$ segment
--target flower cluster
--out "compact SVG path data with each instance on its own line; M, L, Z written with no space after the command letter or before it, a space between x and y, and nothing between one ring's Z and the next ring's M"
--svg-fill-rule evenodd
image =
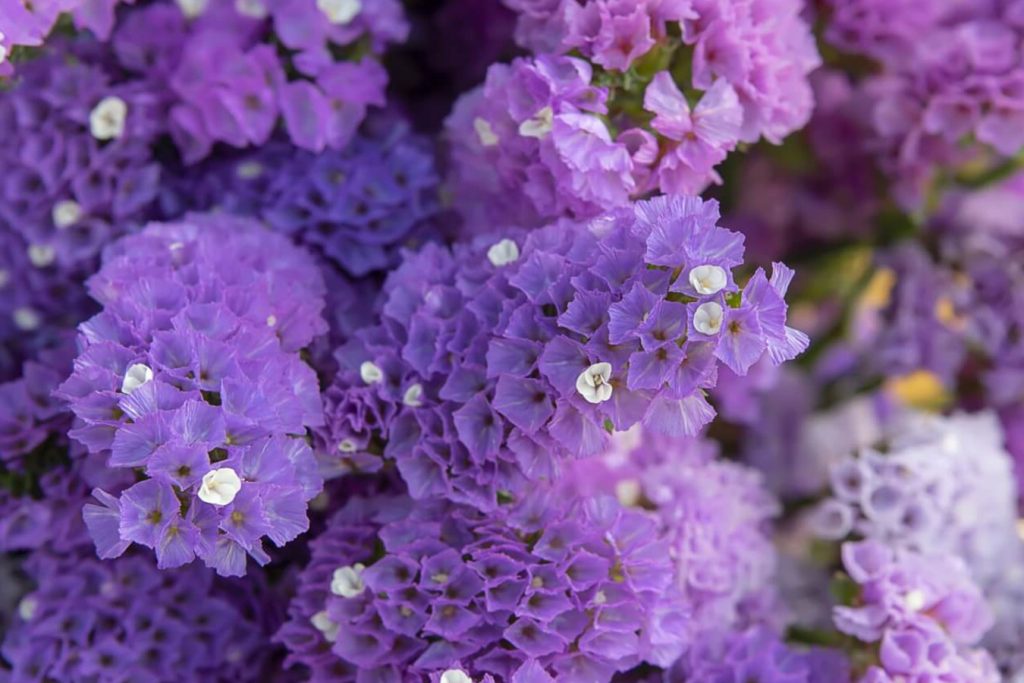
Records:
M852 535L877 540L892 548L947 554L963 559L977 583L985 587L1017 561L1015 528L1016 492L1013 485L1012 462L1002 443L1002 430L992 414L958 415L947 418L915 415L894 424L883 450L866 449L831 466L832 497L823 502L815 515L818 534L837 540Z
M693 193L720 179L714 169L740 143L766 139L775 143L807 122L813 100L807 74L820 63L798 0L782 2L711 2L707 3L623 2L616 0L538 2L511 0L506 3L521 14L517 37L538 55L491 68L484 86L462 98L447 125L453 149L453 186L469 214L504 211L510 202L504 195L515 188L526 195L516 216L541 221L565 215L585 218L656 190L668 193ZM681 80L676 73L688 73L688 80ZM559 56L571 52L584 58Z
M839 606L834 609L834 619L839 630L866 643L878 643L877 662L859 679L859 683L891 683L902 680L925 680L939 676L950 683L996 683L1001 679L988 653L971 648L992 625L992 613L968 574L966 566L956 558L940 555L926 555L894 550L876 540L845 543L842 550L844 569L857 585L859 598L855 606Z
M290 607L290 620L279 635L291 649L293 661L309 665L315 682L398 678L400 674L432 674L458 662L462 676L491 674L498 680L545 680L602 682L643 662L665 666L679 654L685 616L672 585L673 571L665 541L659 537L657 521L644 512L621 509L612 498L577 499L540 492L490 515L449 503L354 499L332 519L326 531L312 543L312 559L300 582L299 597ZM453 672L447 680L466 681Z
M354 278L394 266L400 246L410 247L430 235L432 220L439 214L438 179L429 147L423 138L411 134L406 126L390 120L377 123L389 128L375 136L363 136L353 139L343 151L327 150L317 155L282 143L271 143L256 151L230 158L218 158L200 166L185 169L162 199L165 213L178 216L184 210L217 210L261 219L266 225L314 249Z
M63 13L70 13L79 29L87 29L101 39L108 38L114 26L117 0L40 0L32 3L22 0L3 0L0 4L0 59L0 76L10 75L13 70L9 60L12 50L17 47L40 47L54 28Z
M869 108L875 135L875 146L882 148L883 166L896 183L896 196L907 206L920 208L943 169L987 160L985 156L1012 157L1024 147L1024 96L1020 95L1024 67L1018 46L1024 31L1024 16L1018 3L1007 1L967 3L906 0L843 0L829 3L833 6L826 37L841 49L873 59L878 63L877 73L864 79L861 98Z
M81 422L69 433L92 453L108 453L108 467L134 469L140 480L116 497L98 488L99 505L86 506L85 518L102 557L118 557L132 542L155 549L160 568L184 565L198 556L222 575L244 574L247 554L262 564L269 559L261 544L265 536L280 546L307 529L306 504L321 488L313 454L300 435L323 420L317 378L297 353L322 331L323 282L311 259L283 238L241 218L194 215L179 223L155 224L110 246L103 267L89 282L91 293L105 310L80 326L81 350L71 376L59 389Z
M786 326L785 293L793 271L775 263L771 279L760 268L740 290L731 271L742 263L742 237L717 226L717 203L690 198L658 198L586 223L558 223L522 236L482 239L448 249L428 246L405 260L387 279L382 324L360 331L356 342L338 351L345 368L327 394L327 426L317 435L321 452L347 469L374 470L384 457L395 461L414 498L445 496L486 509L494 506L500 492L518 494L528 482L555 476L565 456L595 454L606 445L609 433L642 423L669 435L693 435L715 415L703 391L714 384L719 362L742 374L764 355L779 364L805 348L807 337Z
M265 680L272 653L267 647L267 631L274 627L266 596L247 596L252 589L217 579L201 568L193 567L164 572L157 569L149 558L126 556L112 562L99 561L88 552L57 555L38 550L25 564L37 587L21 599L14 621L0 645L0 652L11 681L47 680L78 681L142 680L169 683L183 680L209 683L248 680Z

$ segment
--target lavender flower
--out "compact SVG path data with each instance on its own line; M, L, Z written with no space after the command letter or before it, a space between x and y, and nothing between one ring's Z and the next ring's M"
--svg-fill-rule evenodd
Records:
M665 666L676 657L684 617L671 585L673 570L655 521L643 512L622 510L612 499L579 500L539 492L490 515L447 503L354 499L333 518L326 531L313 542L312 559L301 580L298 597L290 607L290 620L279 635L292 651L291 661L310 667L313 681L351 681L458 669L465 676L493 675L496 680L610 681L615 671L624 671L644 661ZM447 680L466 681L453 672Z
M263 676L272 675L272 651L266 638L274 625L266 605L267 595L249 599L252 589L261 590L259 583L246 586L215 578L197 567L160 572L148 557L126 556L111 562L100 561L86 553L54 554L41 550L30 557L25 566L37 587L21 599L14 622L4 637L0 652L12 681L51 680L82 681L88 680L213 681L268 680Z
M775 263L771 279L759 269L740 291L731 270L742 263L742 237L716 226L717 204L693 198L659 198L585 224L559 223L529 234L479 240L449 250L429 245L408 259L388 278L382 324L359 333L357 341L338 351L343 370L328 395L329 424L317 433L319 452L348 469L372 469L365 460L394 459L414 499L442 496L488 509L494 506L499 492L519 493L532 481L554 477L565 457L600 452L610 433L640 423L672 435L694 434L715 415L703 393L713 385L719 361L741 374L765 354L776 364L797 355L806 345L806 336L786 326L785 293L793 271Z
M117 497L98 488L95 494L100 504L87 506L84 514L101 557L119 557L132 542L155 549L160 568L182 566L198 556L222 575L244 574L247 553L263 565L269 558L263 548L264 536L280 546L307 529L306 505L322 485L310 449L300 435L323 420L316 376L297 353L326 328L321 316L323 283L310 258L285 239L243 219L195 215L180 223L155 224L110 246L102 269L89 282L90 291L105 310L80 327L80 353L71 376L58 390L82 423L69 433L92 453L107 453L109 467L135 470L140 480Z

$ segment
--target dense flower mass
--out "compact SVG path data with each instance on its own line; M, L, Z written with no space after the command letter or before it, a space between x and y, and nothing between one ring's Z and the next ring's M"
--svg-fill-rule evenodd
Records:
M742 237L717 226L717 204L693 199L659 198L587 223L558 223L526 235L514 232L450 249L428 246L396 268L387 282L382 324L365 330L338 355L346 369L327 393L327 426L318 433L321 452L349 470L377 470L383 457L394 460L415 499L445 495L487 510L501 493L519 493L529 481L555 477L565 456L596 454L608 442L608 433L642 423L666 435L693 435L715 415L705 397L721 362L741 374L764 355L777 364L798 354L807 344L806 336L786 326L785 294L793 271L775 263L771 279L760 268L740 290L731 271L742 263Z
M679 653L685 617L673 586L673 571L665 541L659 537L657 521L642 511L623 510L610 498L576 500L541 492L491 515L451 504L398 499L371 501L356 498L334 516L324 534L313 543L313 557L300 582L299 596L290 609L290 620L279 635L292 650L292 660L309 666L315 681L398 680L401 674L429 674L457 662L471 675L493 674L497 680L550 680L525 677L531 668L561 681L609 681L615 672L628 670L643 661L665 666Z
M397 260L399 246L413 247L433 232L431 223L439 214L438 179L427 143L400 124L382 120L377 126L389 125L389 129L381 134L356 138L341 152L330 150L316 154L281 143L271 143L253 152L185 169L162 199L165 212L173 216L186 208L194 210L212 209L261 219L265 224L312 248L355 278L393 266Z
M42 550L32 555L26 564L37 586L18 603L17 613L0 646L0 655L12 682L51 680L82 682L123 680L221 682L264 679L273 653L266 646L267 630L274 628L274 615L267 595L253 594L254 587L244 587L216 578L198 566L160 572L148 557L126 556L108 563L82 552L58 556Z
M70 378L59 389L81 422L70 434L92 453L108 453L108 466L135 470L141 479L116 497L102 490L95 491L100 505L90 505L84 513L101 557L118 557L132 542L155 549L160 568L186 564L197 556L224 576L244 574L247 553L262 564L267 561L263 538L282 546L307 528L306 503L321 489L311 449L299 435L323 421L316 375L297 355L323 328L323 283L310 258L279 236L243 219L194 215L179 223L155 224L110 246L102 269L89 281L91 294L105 309L80 327L81 351Z

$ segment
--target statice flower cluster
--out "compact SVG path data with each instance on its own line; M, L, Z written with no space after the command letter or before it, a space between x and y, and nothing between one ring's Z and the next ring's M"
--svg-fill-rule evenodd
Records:
M615 672L627 670L644 661L664 667L679 654L686 616L673 585L673 568L656 519L643 511L622 509L612 498L576 499L537 490L523 500L491 514L443 502L416 502L406 499L371 501L356 498L334 516L324 534L313 542L313 557L300 582L299 597L290 607L290 620L279 636L291 647L293 660L310 666L315 681L400 680L400 675L433 673L456 662L463 675L478 676L488 673L500 680L610 681Z
M252 590L223 580L196 566L169 571L158 571L150 558L128 555L110 563L97 559L90 551L58 555L40 549L24 564L38 586L22 597L0 647L0 653L9 668L3 673L12 681L108 681L121 680L221 682L259 679L271 672L273 651L266 647L267 631L275 626L268 596L251 595Z
M826 3L833 6L825 36L841 50L872 59L878 66L863 80L861 96L869 108L874 130L873 145L881 150L883 168L896 183L895 194L907 207L919 207L927 201L931 186L940 181L946 168L958 169L977 164L998 165L1003 158L1016 156L1024 144L1024 101L1021 94L1021 79L1024 74L1019 45L1024 27L1024 16L1019 3L1009 0L963 3L938 0L842 0Z
M721 179L715 169L737 145L764 139L776 143L808 121L813 98L807 76L820 62L799 1L689 3L556 0L552 2L510 0L506 3L520 13L517 38L537 54L490 67L485 84L462 98L449 119L446 130L452 147L452 183L460 209L479 221L519 207L516 220L536 222L564 216L587 217L658 190L665 193L694 193ZM527 201L510 202L507 194L514 189L525 194Z
M610 434L640 423L666 435L694 435L715 416L704 392L714 384L719 363L742 375L763 356L777 364L795 356L808 344L805 335L786 326L785 294L793 271L777 263L770 278L759 268L741 290L731 272L743 262L742 237L718 226L718 204L691 198L658 198L586 223L560 222L525 235L517 231L447 248L428 246L405 260L387 280L382 324L366 329L337 354L344 369L326 395L327 426L318 432L319 451L341 471L373 471L394 460L414 498L447 497L488 510L501 495L521 493L530 482L557 477L562 460L600 452Z
M160 568L178 567L198 557L222 575L243 575L248 554L262 565L270 559L263 547L264 537L281 546L307 529L306 504L322 487L311 450L302 437L307 428L323 423L317 379L298 352L326 327L319 313L323 305L323 282L310 257L280 236L242 218L194 215L178 223L155 224L110 246L102 268L89 282L90 292L105 310L80 326L80 351L70 378L59 389L81 423L69 433L92 453L106 453L108 467L132 469L139 480L118 495L97 488L97 504L87 506L84 515L101 557L118 557L133 543L155 549Z
M270 227L313 249L348 275L359 278L397 264L399 247L413 247L436 234L440 210L439 182L429 144L400 123L386 120L375 122L378 127L388 126L377 134L357 137L342 151L327 150L317 155L281 142L271 143L254 151L183 169L162 192L161 204L165 213L172 217L186 210L215 210L257 218Z
M78 28L88 30L102 39L109 37L114 25L118 0L3 0L0 4L0 46L0 76L9 75L14 71L10 60L13 49L19 47L37 47L42 46L64 13L69 13Z
M912 414L891 426L881 449L868 448L831 465L831 497L822 502L815 516L817 532L826 538L841 539L851 535L876 540L891 548L948 554L962 559L979 585L988 586L1018 561L1015 521L1016 498L1011 457L1003 447L1003 434L994 414L960 414L945 418Z
M856 605L835 607L834 617L838 630L877 647L877 661L858 679L858 683L894 683L901 680L940 680L952 683L997 683L1001 678L988 652L973 647L992 624L992 613L962 562L952 556L919 554L908 551L895 551L881 542L868 540L843 544L843 566L859 591Z

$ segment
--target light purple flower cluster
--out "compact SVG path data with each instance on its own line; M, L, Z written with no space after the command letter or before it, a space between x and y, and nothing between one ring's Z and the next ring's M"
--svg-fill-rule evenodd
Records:
M184 209L221 211L258 218L268 226L317 251L351 276L359 277L391 267L397 262L399 247L412 247L432 235L431 223L439 214L438 179L429 144L398 121L380 121L381 134L354 138L343 151L327 150L317 155L282 143L272 143L253 152L230 158L219 158L199 166L185 169L162 201L168 215L179 215Z
M946 554L962 559L979 585L986 587L1017 562L1016 499L1011 459L1003 445L1003 434L993 414L959 415L944 418L914 414L891 425L884 450L866 449L831 466L832 497L825 500L815 514L817 532L826 538L839 539L851 536L876 540L896 549Z
M866 643L877 644L877 659L859 679L859 683L892 683L910 680L941 680L950 683L998 683L1000 677L990 656L983 650L972 648L992 625L993 617L979 590L972 582L966 567L958 558L940 555L926 555L894 550L876 540L845 543L842 550L844 568L859 589L859 597L855 606L839 606L834 609L834 619L839 630Z
M160 53L160 59L149 68L164 73L176 102L170 112L170 131L186 163L195 162L209 155L217 142L240 148L264 144L281 120L293 144L312 151L344 147L361 123L370 105L383 105L387 74L375 58L390 43L404 39L408 29L398 0L377 0L365 3L336 0L184 0L178 5L157 3L141 10L125 23L117 39L135 54Z
M218 579L199 567L160 572L148 557L126 556L111 562L98 560L88 552L57 555L41 550L31 556L25 565L37 587L22 598L0 648L0 654L10 669L4 673L12 683L43 680L64 681L192 681L208 683L266 679L274 652L267 647L268 631L274 628L268 595L248 599L254 585L244 586Z
M80 351L71 376L59 389L81 423L69 433L92 453L108 453L108 466L135 471L140 480L117 497L97 488L100 505L88 505L84 514L101 557L118 557L132 542L155 549L160 568L178 567L198 557L223 575L244 574L247 554L262 564L269 559L262 546L265 536L280 546L307 529L306 505L322 486L312 453L301 435L323 421L317 377L298 355L326 326L319 313L323 306L323 281L312 259L285 238L238 217L192 215L180 223L156 224L109 247L103 268L89 281L90 292L105 310L80 326Z
M640 422L669 435L693 435L715 415L705 396L722 362L741 375L763 355L780 364L805 348L806 336L786 326L785 293L793 271L775 263L771 279L759 268L741 291L731 273L743 260L742 237L717 226L718 204L694 198L658 198L586 223L558 223L524 235L514 232L447 249L430 245L410 256L388 278L381 324L358 333L358 341L337 352L344 370L327 393L327 426L318 432L318 449L344 470L376 470L384 457L395 461L414 498L442 496L486 509L494 507L500 492L518 494L532 481L554 477L566 456L596 454L607 444L609 432L625 430Z
M115 20L115 10L119 0L34 0L30 2L23 0L1 0L0 8L0 77L10 75L13 70L9 60L12 50L17 47L40 47L54 28L63 13L70 13L77 28L89 30L99 38L104 40L110 36Z
M1013 157L1024 145L1024 66L1018 46L1024 33L1024 13L1019 2L1000 0L967 3L907 0L843 0L834 2L826 37L842 49L876 59L881 72L864 80L861 97L872 110L876 146L882 147L884 167L895 181L895 195L906 207L919 208L926 199L932 183L942 180L937 175L942 169L985 160L984 146L997 156Z
M462 98L446 126L453 149L453 184L458 201L470 215L507 210L512 188L527 194L514 214L518 220L539 222L562 216L587 217L658 190L665 193L692 194L720 179L714 169L740 143L764 138L775 143L808 121L813 100L807 74L820 63L798 0L688 3L684 2L597 0L591 2L510 0L507 4L521 13L517 37L538 55L491 67L485 85ZM680 82L675 73L687 73L690 80ZM570 52L583 58L558 56Z
M612 498L582 499L537 490L522 501L489 514L443 502L355 499L335 516L324 533L311 544L313 557L300 582L299 597L290 607L290 621L279 634L292 651L292 661L309 666L314 681L406 680L452 666L474 676L490 673L498 680L546 681L608 683L614 674L645 662L665 667L679 654L686 617L673 586L673 569L667 544L658 531L658 521L645 512L622 509Z

